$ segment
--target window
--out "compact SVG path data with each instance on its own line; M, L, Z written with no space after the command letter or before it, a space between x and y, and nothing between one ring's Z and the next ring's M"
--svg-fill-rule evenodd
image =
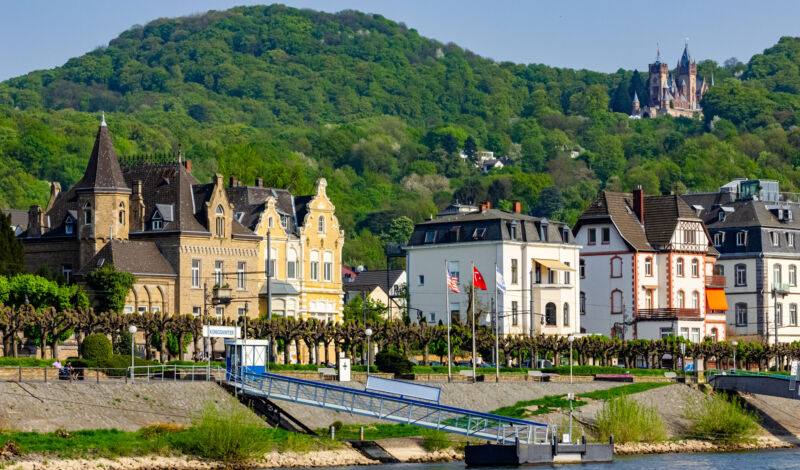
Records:
M419 280L419 284L420 286L424 285L425 281L425 277L424 275L420 275L418 276Z
M645 269L645 276L652 277L653 275L653 271L652 267L653 261L651 257L647 257L645 260L645 265L644 263Z
M550 301L546 306L545 311L545 319L546 325L551 326L556 326L557 322L556 315L556 305Z
M455 278L457 284L458 283L460 282L460 265L459 261L450 261L449 264L449 270L451 277Z
M746 243L746 232L744 231L738 231L736 235L736 245L739 246L744 246Z
M548 283L551 284L557 284L558 282L558 271L552 269L548 269Z
M288 231L290 224L290 217L287 215L282 215L280 216L281 224L282 228L286 231Z
M789 275L788 273L789 278L788 281L790 286L794 286L793 287L797 285L797 269L795 265L790 265L788 271Z
M747 286L746 273L746 264L737 264L735 267L735 286Z
M225 224L224 211L222 205L218 205L215 212L216 212L217 216L215 219L215 232L218 237L225 237Z
M200 273L201 261L197 259L193 259L191 263L191 284L193 288L200 288Z
M604 227L601 232L602 240L602 244L609 244L610 242L610 228L606 227Z
M773 282L776 287L776 289L778 285L782 284L782 270L781 265L777 264L773 266Z
M245 266L246 266L245 262L237 262L237 289L242 290L246 289L245 280Z
M436 231L434 230L428 230L430 231L426 231L425 236L424 242L427 243L434 243L435 241Z
M309 267L310 280L319 280L319 252L315 250L311 252Z
M651 289L646 289L645 294L645 308L648 309L652 309L654 308L653 295L653 290Z
M223 286L223 261L215 261L214 266L214 281L216 286Z
M585 316L586 312L586 296L585 292L581 292L580 295L580 314Z
M687 244L695 244L696 238L696 232L693 230L685 230L683 231L684 239L684 243Z
M776 303L775 308L775 322L777 326L782 326L783 324L783 304L779 303Z
M192 313L193 317L199 317L202 313L202 308L199 306L193 306L192 309Z
M581 279L585 279L585 275L586 269L585 264L585 260L581 259L579 262L579 275Z
M69 235L74 233L74 225L75 221L71 216L67 216L65 222L65 233Z
M516 301L512 301L511 303L512 317L512 326L517 326L519 321L518 316L518 302Z
M486 232L486 228L484 227L479 227L474 230L473 235L473 239L480 240L485 238Z
M661 327L660 329L660 333L661 339L664 339L669 337L673 335L674 333L673 329L670 327Z
M614 290L611 294L611 314L618 314L623 312L622 301L622 292L619 290Z
M735 316L736 326L747 326L748 322L748 308L746 303L735 303Z
M541 284L542 281L541 276L541 264L540 266L537 262L535 269L535 283L537 284Z
M451 303L450 306L450 316L451 320L460 319L461 315L460 314L460 304L458 303Z
M588 244L591 245L595 245L596 243L596 229L594 228L590 228L588 234Z
M685 296L684 291L680 290L677 293L677 308L681 309L685 308Z
M714 275L724 276L725 274L725 269L723 265L717 265L714 265L713 271L712 271Z
M714 343L718 342L719 338L718 329L716 328L712 328L711 331L712 340Z
M688 341L689 339L689 328L687 327L682 327L678 330L680 331L680 336Z
M789 325L793 326L797 326L797 304L793 303L789 305Z
M332 282L333 274L333 256L331 252L325 252L323 255L323 282Z
M289 249L287 253L287 279L297 279L297 252L293 249Z
M511 284L518 284L518 260L516 259L511 259Z
M568 303L564 303L563 308L563 326L568 327L570 324L570 318L569 305Z
M272 229L273 227L274 229L274 218L273 216L269 216L268 219L268 228Z
M699 263L697 259L692 259L691 264L691 273L692 277L696 278L699 277Z
M84 204L83 209L84 225L91 225L93 222L93 214L92 210L91 203L88 202Z
M564 278L564 284L568 285L571 284L571 275L570 271L566 270L565 270L563 274ZM570 263L569 262L565 262L565 265L569 267L570 265Z
M694 343L699 343L700 341L700 328L692 328L691 330L691 334L690 341Z
M215 309L215 313L218 318L220 318L224 317L225 310L224 307L216 307Z
M135 309L136 308L132 305L125 305L123 311L123 312L127 314L131 314L134 313Z
M318 218L318 231L321 235L325 233L325 220L324 216L320 215Z
M237 310L237 314L239 317L246 316L247 314L246 309L243 307L238 307Z
M516 220L509 225L510 237L511 240L517 240L517 230L518 226Z
M778 245L779 247L779 242L780 236L779 238L779 233L775 231L771 231L773 232L770 232L770 236L773 246L777 247Z
M120 210L118 216L120 226L121 225L125 225L125 205L123 201L119 205Z
M720 210L719 214L718 212L718 220L719 222L723 222L725 219L725 213L723 210Z
M794 247L795 245L795 235L792 233L786 233L787 246L790 247Z
M137 309L138 313L142 314L143 313L147 312L147 306L138 306Z
M431 324L435 324L436 320L436 318L435 313L431 312L429 318L429 323Z
M724 232L718 232L714 233L714 245L716 246L720 246L723 244L724 240Z
M611 273L609 277L616 278L622 277L622 259L616 255L615 257L611 258Z
M271 278L277 276L277 264L278 252L276 248L272 248L267 259L265 259L265 277L269 277Z
M676 262L676 270L677 276L682 277L684 276L684 263L683 258L678 258Z
M699 292L697 291L693 291L692 294L692 309L699 309Z
M63 264L62 267L62 274L67 282L70 282L71 278L72 269L72 265L70 264Z

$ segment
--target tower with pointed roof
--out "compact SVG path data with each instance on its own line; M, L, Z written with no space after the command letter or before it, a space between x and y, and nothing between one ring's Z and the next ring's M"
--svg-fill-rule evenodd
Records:
M689 52L687 40L681 57L673 74L671 74L669 68L660 55L660 48L658 49L655 62L649 65L649 98L647 106L638 109L634 108L632 115L638 117L654 117L665 114L674 116L693 117L700 115L702 111L700 104L703 95L708 88L707 82L703 80L698 85L697 76L697 65Z
M84 265L104 246L113 239L127 240L129 236L129 206L131 190L125 181L111 139L104 116L97 133L93 149L83 177L75 184L74 189L77 199L77 232L80 243L80 264Z
M678 81L681 85L681 93L685 98L690 108L699 107L699 99L697 99L697 64L692 58L688 48L688 39L685 44L684 50L677 67Z

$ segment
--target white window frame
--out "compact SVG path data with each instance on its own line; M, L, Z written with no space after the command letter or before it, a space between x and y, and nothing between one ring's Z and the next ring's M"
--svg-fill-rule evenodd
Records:
M192 288L200 288L201 268L202 264L200 259L191 259L191 284Z

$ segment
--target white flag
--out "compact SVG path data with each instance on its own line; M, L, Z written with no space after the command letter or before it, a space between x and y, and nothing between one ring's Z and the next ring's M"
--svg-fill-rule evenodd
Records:
M499 291L505 292L506 290L503 277L499 267L497 267L496 270L496 284Z

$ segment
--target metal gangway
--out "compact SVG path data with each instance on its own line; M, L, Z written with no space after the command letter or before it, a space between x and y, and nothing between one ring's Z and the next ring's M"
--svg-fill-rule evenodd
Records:
M534 444L549 443L552 438L549 425L442 405L437 402L420 400L367 390L362 390L320 382L267 373L261 374L228 370L227 380L229 384L236 387L243 393L353 414L388 421L443 431L505 444L523 443Z
M766 395L794 399L800 399L800 386L798 386L798 372L788 375L777 373L736 370L709 370L707 382L716 389L737 392Z

